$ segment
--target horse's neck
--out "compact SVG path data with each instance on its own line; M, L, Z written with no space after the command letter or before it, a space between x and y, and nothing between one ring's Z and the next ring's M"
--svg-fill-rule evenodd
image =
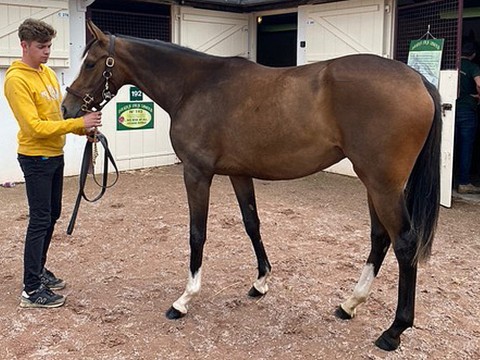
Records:
M176 111L177 106L184 97L185 92L196 87L196 84L202 82L209 72L213 70L215 66L211 64L212 58L177 48L166 43L160 43L157 45L147 43L135 42L128 46L129 50L125 57L126 72L127 74L125 82L136 86L165 110L170 114Z

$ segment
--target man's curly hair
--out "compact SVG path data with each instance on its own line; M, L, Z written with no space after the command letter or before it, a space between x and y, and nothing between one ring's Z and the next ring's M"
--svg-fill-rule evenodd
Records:
M40 43L45 43L52 40L56 35L56 30L50 25L43 21L35 19L29 18L24 21L20 26L18 30L18 35L21 41L28 41L26 42L36 41Z

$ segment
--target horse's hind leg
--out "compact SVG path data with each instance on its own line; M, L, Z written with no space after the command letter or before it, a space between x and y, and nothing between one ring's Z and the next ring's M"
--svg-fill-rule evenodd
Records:
M266 280L271 270L271 266L269 262L261 239L260 230L260 223L257 212L254 189L252 178L237 176L230 176L230 177L241 211L246 231L250 238L257 258L258 266L258 277L249 292L249 296L255 297L264 295L268 291L268 287Z
M371 250L364 268L351 296L337 308L336 315L343 319L352 319L355 315L357 306L366 301L375 277L377 276L390 245L390 238L385 228L379 220L369 195L368 201L371 221Z
M188 281L184 293L177 299L166 313L166 316L170 319L177 319L187 314L187 305L196 294L200 291L201 283L201 269L204 245L206 238L206 233L210 187L213 175L207 175L196 169L184 164L184 179L187 193L190 215L190 264Z
M391 193L387 194L375 194L370 191L371 198L379 219L387 230L390 236L399 267L399 279L397 308L395 318L391 326L376 340L375 344L382 349L390 351L398 348L400 341L400 336L405 330L413 325L414 317L415 295L417 268L415 261L415 257L417 246L417 236L413 230L405 203L403 191L399 191L397 195Z

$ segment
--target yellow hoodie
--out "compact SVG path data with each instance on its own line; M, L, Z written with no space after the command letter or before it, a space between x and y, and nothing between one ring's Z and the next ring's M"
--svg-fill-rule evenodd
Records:
M17 136L18 142L18 154L30 156L44 156L48 157L62 155L65 142L65 134L74 133L81 135L85 134L83 117L63 120L61 109L62 96L58 82L54 72L48 66L41 64L38 70L31 67L21 61L16 61L7 69L4 85L4 92L7 99L20 128Z

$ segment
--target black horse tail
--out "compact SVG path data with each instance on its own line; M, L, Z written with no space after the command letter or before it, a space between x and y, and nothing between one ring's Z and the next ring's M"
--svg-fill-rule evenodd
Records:
M441 136L442 128L441 101L437 88L424 78L423 80L426 87L434 102L435 110L433 121L430 131L423 148L418 157L408 181L405 191L406 204L410 215L412 230L416 233L417 239L417 250L414 259L414 264L428 260L431 254L431 249L439 215L440 199Z

